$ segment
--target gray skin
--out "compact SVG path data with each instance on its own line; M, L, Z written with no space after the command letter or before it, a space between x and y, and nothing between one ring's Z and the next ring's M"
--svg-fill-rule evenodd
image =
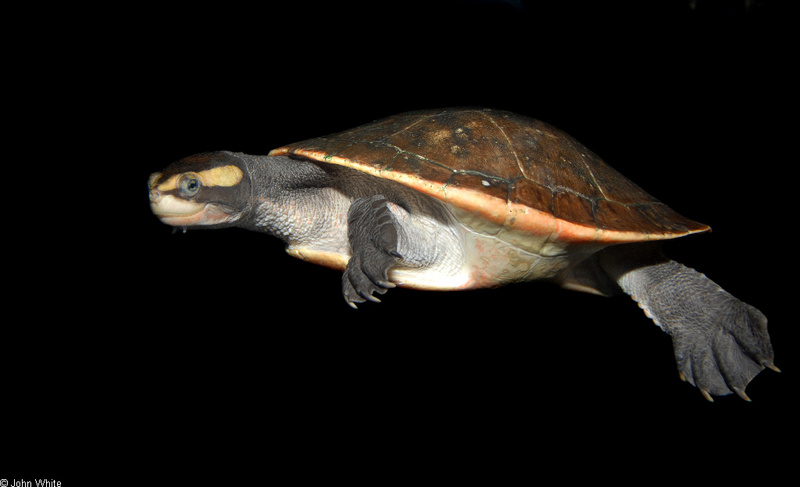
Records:
M404 275L431 275L438 279L458 275L466 259L463 253L470 236L446 204L395 182L379 179L350 168L303 159L220 152L186 158L151 176L150 193L152 209L164 222L177 227L240 227L269 234L282 239L293 256L309 250L344 256L343 295L350 307L366 301L379 302L374 294L382 294L405 279ZM585 288L604 295L629 294L672 339L681 378L698 387L706 399L735 392L746 401L745 386L765 367L776 370L765 316L757 309L736 299L701 273L665 258L656 243L616 245L590 253L574 254L562 272L525 278L544 278L572 288ZM216 185L197 176L206 168L234 165L242 170L242 179L234 185ZM170 209L177 202L187 202L192 210ZM205 213L214 217L204 222ZM170 187L170 177L178 182Z

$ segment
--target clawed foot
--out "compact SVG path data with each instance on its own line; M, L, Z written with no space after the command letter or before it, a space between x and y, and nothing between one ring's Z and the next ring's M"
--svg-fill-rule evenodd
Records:
M381 195L376 195L370 198L356 200L351 206L348 217L348 234L353 254L343 275L343 295L347 304L353 308L357 308L356 303L362 303L366 301L381 302L373 293L384 294L388 289L396 287L388 278L388 271L403 258L397 251L398 236L393 216L388 208L386 198Z
M380 299L373 295L375 293L383 295L388 289L397 287L387 279L387 270L393 263L386 265L377 264L373 261L362 262L360 258L354 257L351 260L343 276L343 295L348 305L357 310L357 303L362 303L368 301L379 303ZM393 259L399 258L399 254L392 255Z
M696 327L677 330L672 335L680 377L684 380L696 386L707 400L713 402L712 395L726 395L734 392L745 401L751 401L745 392L746 385L765 367L780 372L773 362L773 353L767 329L767 319L759 310L728 295L731 299L724 315L714 315L713 320L722 320L708 327Z

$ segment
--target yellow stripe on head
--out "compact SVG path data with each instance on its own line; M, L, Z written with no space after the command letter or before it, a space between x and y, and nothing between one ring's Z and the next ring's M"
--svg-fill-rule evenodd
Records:
M243 177L243 173L241 169L234 165L225 165L197 172L189 172L195 174L200 180L201 184L206 187L212 187L216 186L229 187L234 186L240 182ZM182 176L188 173L182 173L171 176L165 181L158 185L157 189L163 192L171 191L176 189ZM150 178L153 180L158 179L155 174Z
M217 186L230 187L236 185L242 180L243 174L242 170L238 167L233 165L226 165L202 171L197 173L200 178L203 185L207 187Z

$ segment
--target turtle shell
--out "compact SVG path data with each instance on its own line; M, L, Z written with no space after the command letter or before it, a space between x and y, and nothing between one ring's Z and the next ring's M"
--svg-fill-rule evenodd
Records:
M616 171L571 136L540 121L505 111L478 108L455 108L404 113L339 133L292 144L271 151L270 155L294 155L357 169L376 177L396 181L452 205L460 215L470 215L506 229L545 237L552 242L609 244L674 238L708 230L708 226L681 216Z

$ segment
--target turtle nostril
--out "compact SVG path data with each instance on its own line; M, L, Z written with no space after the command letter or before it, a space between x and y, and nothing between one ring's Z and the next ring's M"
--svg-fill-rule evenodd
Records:
M149 193L149 198L151 202L156 202L161 197L161 193L157 190L155 189L151 189Z

